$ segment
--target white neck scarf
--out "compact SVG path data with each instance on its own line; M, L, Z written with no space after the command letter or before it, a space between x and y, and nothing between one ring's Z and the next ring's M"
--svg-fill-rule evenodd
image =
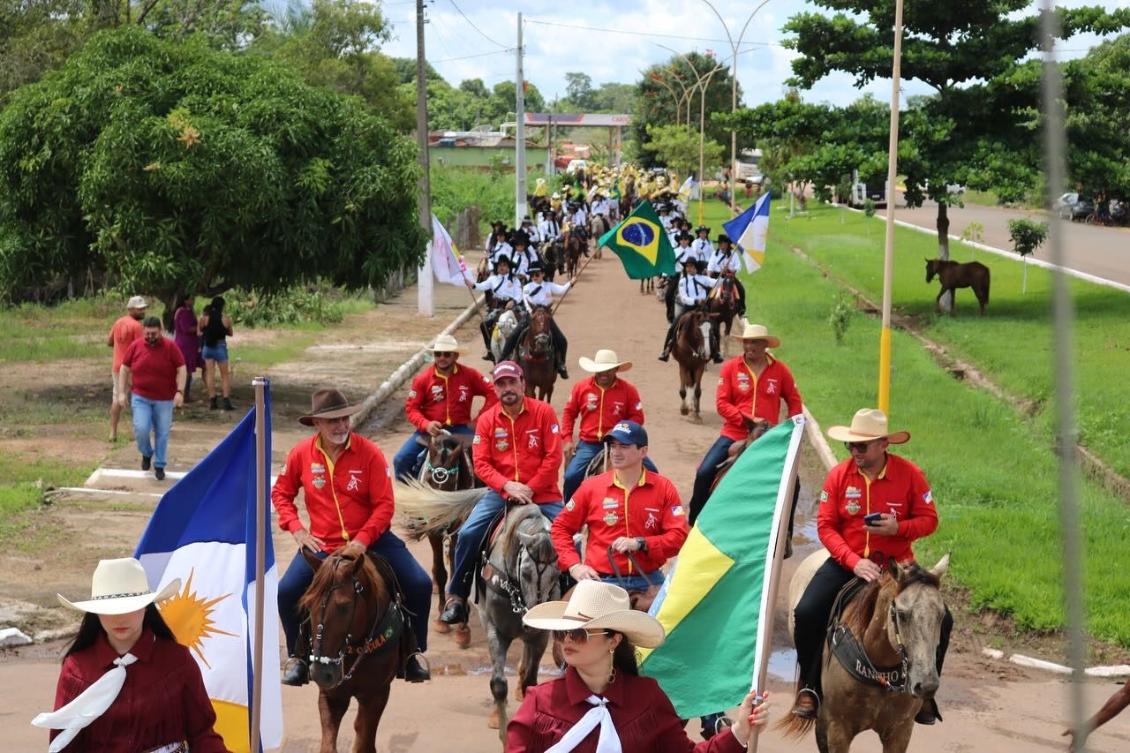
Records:
M66 705L52 712L40 713L31 722L33 726L62 730L50 744L49 753L57 753L67 746L80 731L99 717L111 706L123 687L126 677L126 667L138 660L134 655L127 653L121 657L114 660L114 667L108 671L79 695Z
M596 748L596 753L622 753L621 743L607 707L608 699L591 694L586 701L593 706L574 726L567 731L560 741L547 749L546 753L568 753L574 750L599 724L600 730Z

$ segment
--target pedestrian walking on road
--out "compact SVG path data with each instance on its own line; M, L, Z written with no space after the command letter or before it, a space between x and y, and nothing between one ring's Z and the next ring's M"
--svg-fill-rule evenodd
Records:
M177 593L181 580L175 579L157 594L151 591L144 568L135 558L100 560L93 574L90 600L72 602L58 594L61 604L84 614L77 636L66 651L56 689L55 711L38 715L31 724L51 730L50 753L61 751L112 753L135 753L139 751L191 751L195 753L231 753L215 730L216 716L197 663L186 646L180 645L155 605Z
M203 342L202 354L204 361L204 377L210 403L210 408L214 410L221 407L216 394L216 369L220 372L221 384L222 406L223 410L234 410L230 399L231 385L231 378L228 348L226 338L233 335L233 324L231 318L224 313L225 301L223 297L217 296L212 299L210 305L206 307L198 323L198 333L202 336Z
M187 376L185 384L184 397L184 403L192 403L191 390L194 373L202 367L203 361L200 351L200 338L198 330L198 321L194 308L194 297L190 294L185 294L180 300L175 311L173 319L174 341L184 357Z
M111 328L106 344L113 349L112 372L112 402L110 412L110 441L115 442L118 437L118 426L123 405L119 399L118 387L119 381L119 371L126 352L131 344L142 337L142 326L141 321L145 315L147 303L143 296L132 296L127 303L127 313L115 321Z
M148 471L152 465L157 480L164 480L167 460L167 450L174 409L182 406L187 372L181 351L173 341L163 336L163 328L159 317L151 316L143 321L143 338L134 342L126 353L119 372L119 389L120 405L125 406L128 398L132 413L135 441L141 456L141 470Z

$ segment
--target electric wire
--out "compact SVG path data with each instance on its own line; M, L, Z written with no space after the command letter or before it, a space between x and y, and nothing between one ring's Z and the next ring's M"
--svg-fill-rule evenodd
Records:
M508 50L507 45L500 43L485 33L468 17L456 3L455 0L449 0L450 3L469 25L481 36L504 50ZM508 48L511 50L514 48Z

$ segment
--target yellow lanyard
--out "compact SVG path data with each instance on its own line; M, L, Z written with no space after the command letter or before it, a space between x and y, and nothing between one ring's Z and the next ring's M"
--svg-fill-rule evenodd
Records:
M346 543L350 541L350 535L347 530L340 504L336 492L334 475L335 473L335 465L321 445L320 436L316 441L316 447L322 454L327 464L328 478L328 482L331 489L331 494L335 507L341 529L343 539ZM346 446L343 451L349 449L349 444L351 440L347 440Z

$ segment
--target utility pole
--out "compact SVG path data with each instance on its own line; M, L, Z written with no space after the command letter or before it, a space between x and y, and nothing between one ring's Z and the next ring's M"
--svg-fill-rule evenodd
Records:
M430 190L430 164L428 150L427 83L426 74L424 0L416 0L416 32L417 48L416 71L417 86L416 125L418 148L418 156L421 172L418 184L418 220L428 240L428 246L424 261L418 270L418 313L425 316L434 316L433 285L433 275L430 258L432 232Z
M526 201L526 173L524 79L523 66L523 42L522 13L519 11L517 25L517 58L516 81L516 142L515 167L516 175L515 218L514 227L519 227L525 213Z

